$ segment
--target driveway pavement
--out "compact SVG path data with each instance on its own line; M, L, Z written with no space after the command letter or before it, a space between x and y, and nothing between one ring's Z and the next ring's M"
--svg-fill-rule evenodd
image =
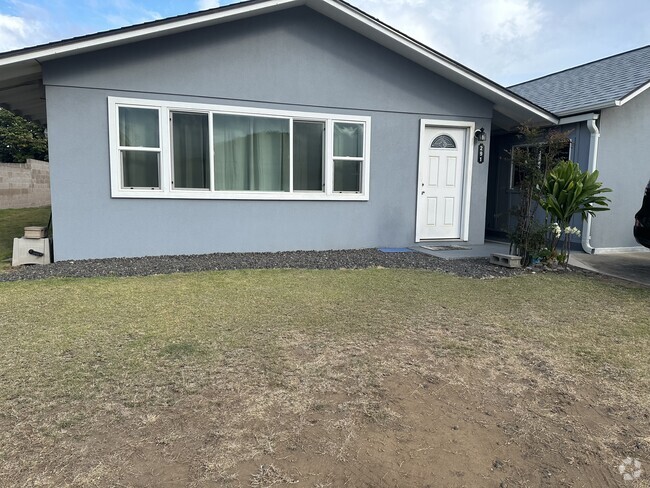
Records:
M603 274L650 286L650 252L599 254L590 255L585 253L573 252L570 257L570 264Z
M590 255L579 251L573 251L570 256L571 265L602 274L645 285L650 287L650 251L644 252L597 254ZM421 244L412 247L413 250L438 257L447 260L481 257L489 257L491 253L509 253L509 243L491 241L487 241L482 245L466 245L462 243Z

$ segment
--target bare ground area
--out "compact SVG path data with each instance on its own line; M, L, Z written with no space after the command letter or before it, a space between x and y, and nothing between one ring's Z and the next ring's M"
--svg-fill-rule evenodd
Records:
M383 487L551 487L650 486L645 469L650 469L650 367L647 352L650 341L650 293L645 289L585 276L531 275L485 280L461 278L424 271L371 269L347 271L239 271L129 278L0 283L0 322L4 347L0 355L0 478L3 486L192 487Z

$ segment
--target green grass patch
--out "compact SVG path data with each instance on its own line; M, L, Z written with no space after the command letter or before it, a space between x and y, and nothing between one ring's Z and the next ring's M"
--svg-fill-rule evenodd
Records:
M46 226L48 222L50 214L50 207L41 207L37 208L13 209L4 209L0 210L0 270L4 261L11 258L13 250L13 239L16 237L22 237L24 233L24 227L29 226Z
M162 348L161 353L164 356L168 356L174 358L182 358L194 355L200 352L196 345L192 343L186 342L180 343L172 343L167 345Z
M638 379L650 380L650 369L645 353L650 347L650 296L647 289L616 287L609 283L577 276L531 275L499 280L471 280L422 271L392 270L334 271L248 270L130 278L72 279L0 284L0 338L3 344L0 359L2 398L6 401L18 395L25 398L43 395L83 397L126 376L134 383L161 384L174 379L175 369L160 362L166 358L184 361L188 368L199 370L215 363L232 350L245 350L260 367L271 371L282 369L283 336L297 333L332 339L355 336L372 339L383 339L413 326L443 329L447 335L436 346L452 355L471 357L495 347L490 337L495 330L512 341L530 341L585 368L595 370L606 363L621 368L633 368Z

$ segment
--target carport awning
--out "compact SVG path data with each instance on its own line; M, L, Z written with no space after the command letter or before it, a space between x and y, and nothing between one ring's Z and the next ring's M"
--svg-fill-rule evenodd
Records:
M35 60L29 60L21 63L4 67L0 72L0 104L4 107L29 119L46 125L46 114L45 91L42 80L41 65Z

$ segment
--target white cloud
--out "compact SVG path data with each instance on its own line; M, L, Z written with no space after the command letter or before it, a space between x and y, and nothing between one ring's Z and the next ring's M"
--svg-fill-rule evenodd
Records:
M356 0L356 5L394 27L467 66L487 76L498 80L508 76L516 63L532 54L539 46L540 37L548 16L540 0L466 0L462 2L455 0Z
M48 36L44 27L40 22L27 20L23 17L0 14L0 52L7 51L38 44L47 40Z
M220 1L218 0L198 0L197 3L197 8L200 10L205 10L218 7L220 6Z

